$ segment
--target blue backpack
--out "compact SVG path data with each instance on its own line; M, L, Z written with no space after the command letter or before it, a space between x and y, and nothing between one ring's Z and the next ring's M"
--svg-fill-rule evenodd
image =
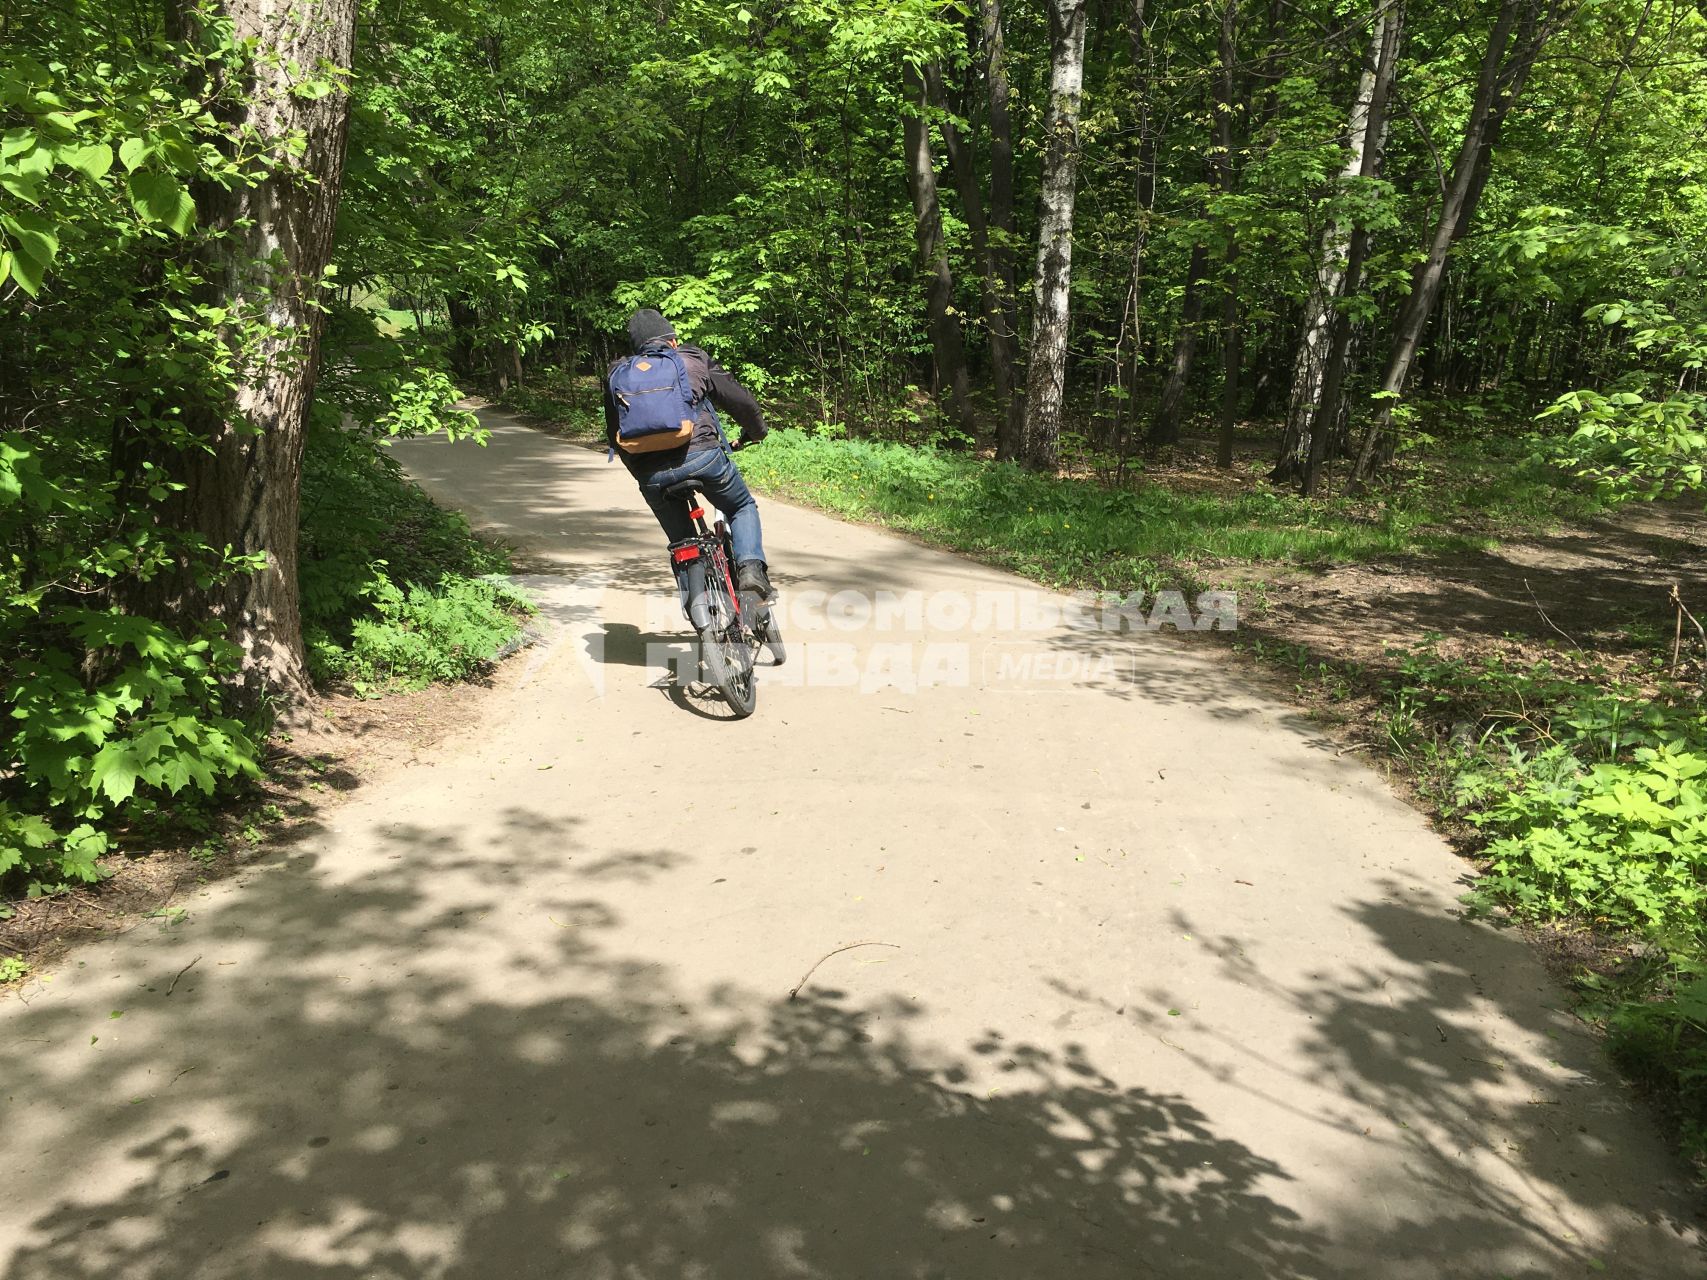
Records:
M667 346L658 346L622 360L610 374L608 385L618 412L617 446L631 455L673 449L687 444L693 435L698 413L689 375L679 352Z

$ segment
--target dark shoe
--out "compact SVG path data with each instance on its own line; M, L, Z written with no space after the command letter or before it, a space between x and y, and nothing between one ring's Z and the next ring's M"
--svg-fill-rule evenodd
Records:
M737 567L737 586L740 610L744 623L754 636L763 636L770 625L769 602L774 593L769 583L764 562L756 560L741 562Z
M737 567L737 587L742 593L755 592L767 603L775 599L775 593L769 581L765 562L758 560L748 560L740 563Z

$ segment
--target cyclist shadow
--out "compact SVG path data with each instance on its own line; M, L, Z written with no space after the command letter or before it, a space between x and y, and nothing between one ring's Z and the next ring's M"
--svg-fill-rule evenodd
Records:
M583 637L590 657L601 664L651 669L663 666L664 674L648 686L660 692L680 709L705 719L722 720L735 718L734 712L718 691L700 681L698 650L696 642L680 634L666 635L644 631L631 623L601 623L602 631L588 633Z
M695 650L692 641L682 634L667 635L643 630L633 624L602 622L598 631L588 631L583 637L589 658L603 665L645 668L664 664L673 674L682 662L691 659Z

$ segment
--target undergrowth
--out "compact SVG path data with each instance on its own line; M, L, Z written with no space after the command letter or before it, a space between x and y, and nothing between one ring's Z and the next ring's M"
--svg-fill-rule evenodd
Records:
M1234 493L1189 493L1141 479L1131 487L1114 487L1089 479L1048 476L963 454L883 442L776 431L758 448L742 452L741 470L759 489L845 517L881 523L1054 585L1121 591L1154 590L1218 565L1240 562L1320 563L1378 558L1424 547L1436 550L1470 545L1456 534L1422 531L1402 511L1371 519L1260 487Z
M1433 638L1393 656L1397 667L1385 676L1315 659L1299 646L1253 645L1270 664L1293 665L1303 687L1339 698L1359 687L1377 700L1369 723L1381 748L1404 763L1435 807L1478 833L1483 872L1467 901L1477 912L1499 911L1534 925L1592 934L1599 960L1574 974L1583 1014L1604 1028L1612 1059L1674 1114L1684 1155L1707 1171L1707 714L1692 690L1652 673L1638 684L1590 665L1443 656Z
M530 606L518 593L485 578L509 570L508 553L475 537L462 515L440 508L402 474L401 468L368 434L321 421L311 430L304 468L300 582L305 635L312 675L318 683L344 683L363 696L471 677L517 635Z

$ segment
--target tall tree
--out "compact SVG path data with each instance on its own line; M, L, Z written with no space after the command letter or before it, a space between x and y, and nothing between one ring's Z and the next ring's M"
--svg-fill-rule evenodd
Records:
M1411 290L1400 308L1380 386L1380 405L1363 435L1353 475L1353 487L1361 486L1372 474L1382 452L1388 447L1394 404L1403 391L1419 343L1436 302L1450 249L1486 184L1493 144L1510 108L1517 99L1541 50L1575 8L1575 0L1501 0L1479 71L1477 88L1465 126L1462 142L1445 187L1425 257L1412 274Z
M1192 247L1181 305L1181 313L1171 361L1147 439L1152 446L1175 444L1179 441L1186 394L1200 336L1204 303L1204 282L1208 269L1208 246L1200 240Z
M1007 422L1011 413L1013 396L1014 352L1007 293L996 246L991 241L984 200L969 141L963 136L946 108L940 120L942 136L979 269L982 307L989 340L991 375L1000 423ZM927 68L927 85L938 107L947 107L939 73L934 66Z
M239 41L251 42L252 57L226 74L242 76L241 104L226 122L226 147L264 152L269 162L266 176L251 186L202 184L193 192L205 235L197 267L204 278L203 296L234 317L263 317L260 335L243 344L231 396L220 402L186 402L182 412L191 443L158 460L182 487L161 504L163 521L218 552L266 558L259 572L231 574L211 583L189 564L129 587L132 607L170 622L216 617L243 652L240 698L253 705L269 696L285 706L300 701L309 692L296 581L301 469L308 409L318 366L323 278L330 256L345 155L349 100L343 80L353 56L357 0L178 0L171 16L176 35L195 40L210 21L228 23Z
M1114 355L1116 380L1124 378L1124 358L1121 350L1131 336L1131 386L1136 387L1142 362L1142 332L1144 264L1156 191L1156 131L1153 126L1150 98L1153 76L1154 52L1146 20L1146 0L1130 0L1127 21L1135 103L1134 122L1137 144L1132 183L1135 227L1131 253L1131 267ZM1120 401L1122 414L1130 404L1130 392Z
M955 425L970 438L975 425L971 411L969 378L961 332L953 313L954 285L944 237L930 136L925 74L915 64L907 63L904 70L906 104L903 125L907 177L914 207L917 267L925 282L928 321L933 351L937 393L948 395Z
M1366 217L1357 218L1347 246L1345 265L1337 284L1321 378L1310 419L1303 424L1304 460L1299 482L1301 496L1315 496L1331 438L1337 435L1344 401L1344 387L1350 361L1353 318L1347 303L1362 287L1362 273L1372 233ZM1371 89L1364 122L1366 142L1357 177L1368 180L1378 170L1384 145L1389 101L1395 75L1404 18L1402 0L1377 8L1371 51L1374 61Z
M1243 338L1238 280L1239 239L1237 229L1230 220L1224 222L1226 241L1223 263L1223 315L1222 320L1223 384L1218 435L1217 466L1223 469L1231 468L1243 357ZM1226 0L1221 17L1216 84L1215 171L1217 188L1223 196L1233 192L1235 171L1235 118L1242 104L1237 82L1238 0Z
M1087 19L1087 0L1049 0L1051 35L1051 81L1045 127L1047 141L1042 175L1034 305L1025 412L1027 462L1039 469L1052 470L1058 465L1070 316L1072 244L1077 176L1080 153L1079 123L1081 111Z
M1000 283L1005 332L1017 343L1017 297L1014 243L1014 156L1012 130L1011 90L1008 77L1001 0L979 0L979 21L987 96L990 169L989 237ZM1023 452L1023 405L1018 395L1011 395L998 428L997 457L1004 460L1017 460Z
M1333 305L1345 282L1354 230L1352 221L1336 210L1322 230L1310 292L1306 300L1302 328L1293 360L1292 380L1282 447L1270 479L1277 483L1300 480L1311 452L1311 425L1318 416L1333 328ZM1376 112L1377 96L1384 102L1397 58L1382 59L1389 32L1398 30L1397 0L1375 0L1368 43L1352 100L1346 135L1349 151L1333 195L1340 198L1349 193L1355 183L1379 173L1383 113Z

